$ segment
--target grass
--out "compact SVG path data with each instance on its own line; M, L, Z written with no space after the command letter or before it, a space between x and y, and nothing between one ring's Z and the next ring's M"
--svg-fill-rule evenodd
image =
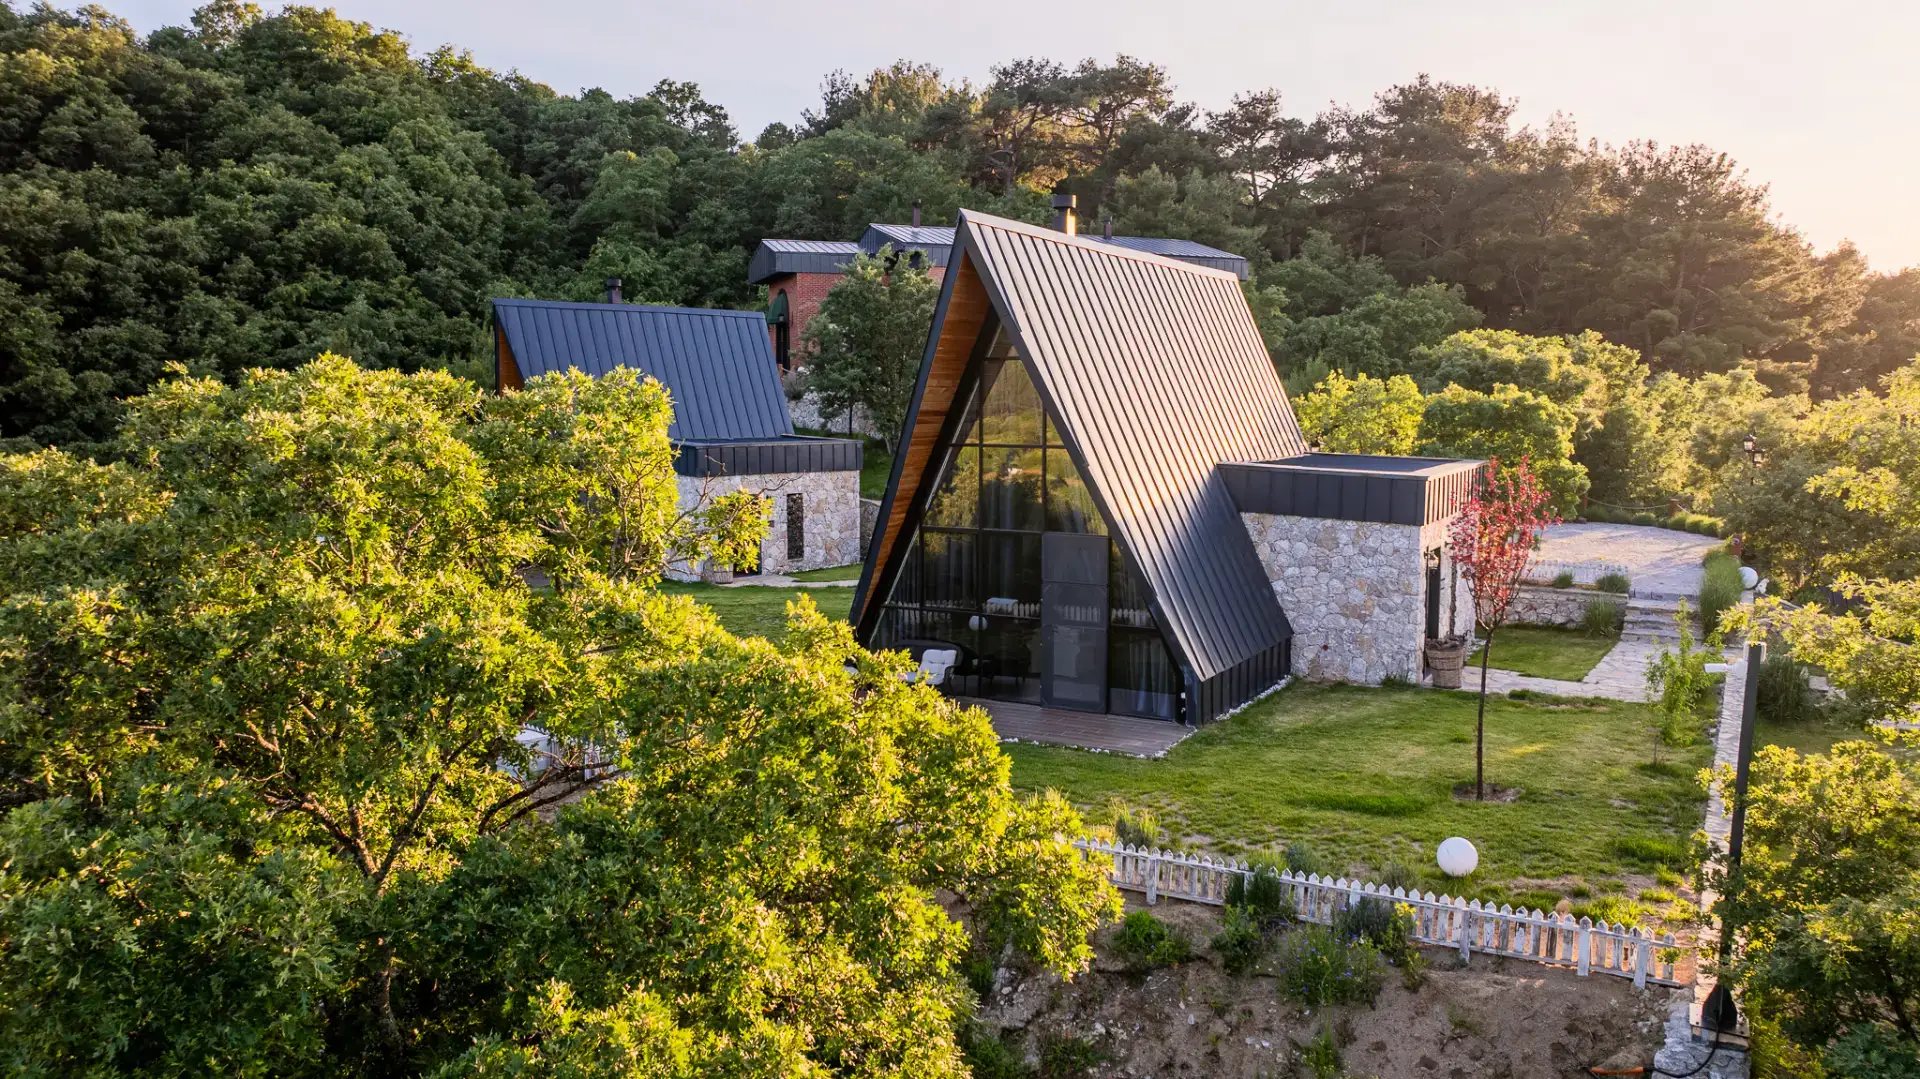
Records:
M1496 632L1489 666L1536 677L1573 681L1581 680L1613 646L1613 639L1587 636L1582 631L1530 626L1512 626ZM1479 655L1477 650L1467 663L1470 669L1478 666ZM1470 684L1477 686L1469 669L1467 676Z
M1487 778L1524 792L1510 804L1456 802L1451 788L1473 776L1474 695L1426 690L1297 685L1196 734L1156 761L1027 744L1008 745L1015 784L1026 790L1055 788L1081 807L1100 807L1113 798L1154 807L1177 841L1205 850L1239 857L1304 841L1330 855L1336 871L1399 859L1420 867L1429 888L1449 887L1433 875L1433 851L1444 837L1464 835L1479 847L1482 866L1467 885L1488 888L1515 878L1601 877L1638 869L1659 852L1680 850L1700 819L1703 796L1692 775L1709 761L1708 746L1662 751L1671 768L1638 769L1654 749L1651 712L1634 703L1491 698L1487 718Z
M821 610L831 618L846 619L851 606L852 590L843 588L819 589L775 588L757 586L727 587L697 583L663 581L660 588L670 594L687 595L712 609L724 627L738 636L760 636L776 641L784 639L786 631L786 603L801 595L810 595Z
M789 575L795 580L811 582L857 580L862 572L863 563L854 563L845 565L798 572Z

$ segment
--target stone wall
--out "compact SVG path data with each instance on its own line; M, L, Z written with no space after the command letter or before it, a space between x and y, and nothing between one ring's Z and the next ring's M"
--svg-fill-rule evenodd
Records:
M1574 627L1581 626L1587 604L1596 600L1609 600L1624 606L1625 597L1576 588L1555 588L1546 586L1522 585L1516 593L1509 619L1510 624L1542 626Z
M873 533L876 529L882 505L881 500L861 498L860 503L860 540L861 558L865 558L865 553L871 543Z
M685 510L739 488L770 497L773 511L771 525L761 545L761 573L785 573L848 564L862 559L859 473L852 471L819 472L707 477L678 476L680 506ZM797 494L803 498L804 558L788 559L787 496ZM676 566L670 575L684 580L697 577L697 567Z
M1420 527L1266 514L1241 514L1276 594L1294 630L1293 673L1316 680L1377 684L1389 677L1417 680L1422 675L1426 601L1426 551L1446 546L1445 522ZM1454 592L1454 617L1458 632L1470 632L1472 622L1471 598L1464 580L1450 587L1451 568L1442 557L1441 588ZM1448 620L1443 607L1440 625L1444 634Z

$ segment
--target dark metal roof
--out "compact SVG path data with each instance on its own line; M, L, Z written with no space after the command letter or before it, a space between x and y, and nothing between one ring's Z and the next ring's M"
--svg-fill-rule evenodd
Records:
M668 434L677 441L777 439L794 432L763 314L759 312L636 305L494 299L494 315L524 379L575 368L597 377L623 365L658 379L673 396L674 416Z
M1419 526L1450 517L1461 507L1484 461L1315 453L1278 461L1222 463L1219 470L1240 512L1247 512Z
M1117 537L1153 590L1160 626L1199 680L1211 678L1285 642L1292 634L1225 483L1216 472L1219 462L1298 457L1307 451L1287 397L1234 274L1006 220L963 212L958 237L964 257L976 265L1002 323L1032 367L1036 381Z
M824 241L762 240L749 265L749 283L758 284L783 273L843 271L854 249L872 256L889 244L896 253L911 250L925 251L930 266L948 266L956 229L948 226L919 226L871 223L857 244ZM1249 276L1247 258L1184 239L1083 234L1081 239L1163 256L1230 272L1244 281Z
M860 245L852 242L775 239L763 239L751 257L748 269L748 281L752 284L761 284L776 276L798 273L841 273L860 250Z
M1156 254L1233 273L1242 280L1247 279L1249 272L1246 258L1192 241L1180 239L1124 236L1089 236L1094 240L1133 250Z
M932 265L943 266L947 264L955 230L951 227L878 224L870 224L859 242L860 249L868 255L874 255L884 246L890 245L896 254L916 249L925 252Z

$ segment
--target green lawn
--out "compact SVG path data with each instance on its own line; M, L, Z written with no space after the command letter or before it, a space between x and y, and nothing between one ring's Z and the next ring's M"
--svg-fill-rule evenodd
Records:
M853 590L848 588L797 589L753 586L733 587L665 581L661 584L662 590L671 594L687 595L713 609L723 626L738 636L762 636L777 641L784 638L786 630L785 603L802 594L811 595L822 612L833 618L845 619L849 613Z
M862 570L862 563L853 563L846 565L798 572L790 575L794 580L814 582L829 581L858 580Z
M1205 728L1156 761L1025 744L1008 744L1015 784L1025 789L1055 788L1101 821L1111 798L1153 808L1176 840L1193 849L1242 856L1304 840L1340 869L1359 873L1396 859L1432 875L1435 845L1452 834L1468 837L1480 849L1481 867L1470 885L1497 889L1518 878L1538 880L1577 876L1598 884L1626 872L1649 872L1657 862L1682 870L1687 839L1700 824L1704 798L1693 776L1710 761L1710 748L1659 749L1645 706L1615 702L1490 699L1486 718L1488 781L1523 790L1514 803L1461 803L1452 796L1453 784L1473 778L1474 696L1428 690L1296 685L1229 719ZM1462 889L1433 875L1427 887Z
M1502 629L1495 635L1489 666L1531 676L1570 681L1580 681L1616 643L1614 638L1590 637L1580 631L1547 627L1515 626ZM1467 663L1470 668L1479 665L1479 654L1477 650Z

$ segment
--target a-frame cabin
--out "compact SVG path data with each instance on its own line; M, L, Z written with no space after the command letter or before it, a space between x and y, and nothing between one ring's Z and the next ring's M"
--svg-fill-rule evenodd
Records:
M961 656L948 684L962 695L1199 723L1216 717L1270 688L1289 673L1292 630L1218 465L1300 458L1308 449L1235 275L995 217L962 212L897 459L852 608L857 633L870 647L955 649Z

